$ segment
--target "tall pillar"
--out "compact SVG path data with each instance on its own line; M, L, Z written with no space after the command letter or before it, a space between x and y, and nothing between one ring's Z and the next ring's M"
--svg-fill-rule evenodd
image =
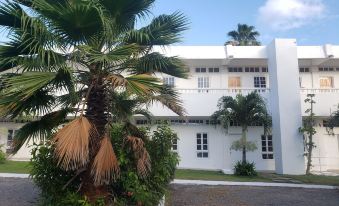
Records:
M294 39L275 39L267 48L268 63L270 83L270 101L273 125L272 129L273 139L274 153L276 172L279 174L305 174L305 159L303 155L303 138L298 129L302 124L302 119L299 83L299 75L296 40Z

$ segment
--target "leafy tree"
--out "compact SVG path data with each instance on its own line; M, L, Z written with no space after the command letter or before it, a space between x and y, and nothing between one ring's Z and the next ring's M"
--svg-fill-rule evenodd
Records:
M299 131L304 134L305 140L306 153L307 161L306 173L307 175L311 174L310 172L312 165L312 156L313 148L315 148L316 147L314 141L313 143L313 138L316 133L315 126L315 115L313 112L313 108L315 103L316 103L313 98L314 98L315 94L307 94L307 98L303 101L310 104L310 108L309 108L304 112L309 115L304 119L303 123L303 127L299 128Z
M183 115L184 111L175 91L164 86L153 74L161 72L177 77L183 78L187 76L184 64L178 57L167 57L154 50L154 46L164 47L179 42L182 33L187 27L187 20L180 12L156 17L147 25L139 29L135 28L136 22L146 18L155 0L15 0L3 2L0 6L0 27L8 31L8 41L0 45L0 70L1 74L0 113L2 117L13 118L20 116L29 116L35 119L22 127L14 137L15 152L26 142L44 140L52 135L57 163L64 171L74 171L79 174L81 181L81 193L93 200L103 196L108 197L108 184L119 177L119 165L109 138L110 128L114 115L122 111L115 110L115 94L124 91L131 96L151 100L147 102L159 101L179 115ZM125 140L143 147L142 138L137 133L124 135ZM144 176L149 172L150 167L137 167ZM149 162L144 153L140 164ZM76 118L69 122L68 117L72 116ZM61 130L59 125L65 125Z
M231 40L226 42L225 45L230 44L234 45L235 46L254 46L261 45L261 44L257 39L258 36L260 35L258 31L255 31L255 27L254 26L250 26L246 24L238 24L237 26L237 30L233 30L229 32L228 31L228 35L231 39Z
M337 111L335 111L332 113L328 123L328 128L330 133L334 134L334 130L333 132L334 127L339 127L339 105L338 103L338 107Z
M242 137L236 141L232 143L231 149L238 151L242 150L242 163L244 164L247 162L246 157L246 152L256 150L257 148L254 142L248 141L247 138L248 126L254 125L258 123L264 126L265 135L267 133L269 128L271 125L271 117L269 116L265 101L257 92L252 92L245 96L238 94L235 98L228 96L221 97L218 103L218 109L212 116L213 123L214 122L220 121L223 127L227 130L231 122L236 122L241 126L242 130Z

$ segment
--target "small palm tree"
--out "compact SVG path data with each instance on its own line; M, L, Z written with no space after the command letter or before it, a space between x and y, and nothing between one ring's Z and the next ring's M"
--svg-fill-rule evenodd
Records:
M246 24L238 24L237 30L235 30L228 32L228 36L232 39L231 40L226 42L225 45L230 44L237 46L256 46L261 44L257 39L258 36L260 35L259 32L255 31L255 27L254 26L250 26Z
M218 109L212 116L213 123L220 121L223 127L227 130L231 122L237 123L241 126L242 130L242 135L241 139L236 141L232 143L231 149L238 150L242 150L242 163L246 163L246 152L255 150L257 148L255 143L248 141L247 138L248 127L252 125L260 124L264 126L265 133L267 133L269 128L271 124L271 119L268 112L264 99L256 92L252 92L245 96L238 94L235 98L228 96L221 97L218 103Z
M0 116L11 119L23 116L30 116L35 120L21 127L14 139L16 152L25 142L49 139L52 135L52 141L55 145L55 155L59 166L65 170L78 171L82 181L80 191L91 200L109 195L109 185L119 174L119 166L112 145L109 140L110 126L116 116L119 120L122 109L117 107L116 93L125 92L131 97L146 99L149 103L159 101L179 115L183 115L184 111L175 91L162 85L161 81L153 74L161 72L180 78L186 78L186 70L183 62L176 57L167 57L153 49L156 45L163 47L179 42L182 33L187 27L187 20L181 13L157 16L146 26L136 29L136 22L147 17L155 0L60 0L56 1L46 0L14 0L0 4L0 27L9 32L9 41L0 45L0 81L1 85L0 96ZM141 175L146 175L150 167L147 167L148 156L143 147L142 138L136 133L125 137L144 161L144 165L138 161L138 169Z

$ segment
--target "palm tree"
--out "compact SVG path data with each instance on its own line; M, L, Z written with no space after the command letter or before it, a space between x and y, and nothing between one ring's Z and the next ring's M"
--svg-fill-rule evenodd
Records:
M238 24L237 29L238 30L235 30L228 32L228 36L232 39L231 40L226 42L225 45L230 44L238 46L254 46L261 45L261 44L257 39L258 36L260 35L258 31L255 31L255 27L254 26L250 26L246 24Z
M119 168L109 136L110 126L113 120L115 99L114 92L125 92L134 97L151 99L147 102L159 101L179 115L183 115L184 111L176 93L170 88L165 87L153 74L160 72L184 79L187 74L183 62L176 57L167 57L153 50L154 46L164 47L179 42L182 32L187 29L187 19L180 13L155 17L149 24L139 29L135 28L136 22L146 18L155 0L15 0L0 4L0 27L8 31L8 41L0 45L0 70L1 74L0 109L0 116L11 119L27 115L34 119L19 130L14 139L16 152L25 142L44 140L51 136L59 166L65 170L79 171L82 182L80 191L91 200L95 200L98 196L108 196L108 184L118 177ZM143 147L142 139L136 135L125 137L127 141ZM147 174L147 167L138 167L140 174ZM61 129L60 125L66 125Z
M245 96L238 94L235 98L228 96L221 97L218 103L218 110L212 115L212 119L214 123L220 121L223 127L227 130L231 122L237 123L241 126L242 130L242 136L240 140L233 142L231 149L238 150L242 150L242 163L246 163L246 152L255 150L256 146L253 142L247 141L247 137L248 127L252 125L260 124L264 126L264 130L266 135L271 124L271 119L268 112L264 99L256 92L252 92Z

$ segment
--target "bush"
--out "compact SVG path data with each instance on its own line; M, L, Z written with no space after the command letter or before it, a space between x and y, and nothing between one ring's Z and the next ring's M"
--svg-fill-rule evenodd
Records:
M6 163L5 162L6 158L6 154L7 153L3 152L2 147L3 149L3 145L0 145L0 164Z
M173 178L176 166L179 162L178 155L171 151L172 141L177 138L176 134L167 126L160 126L150 135L148 129L143 129L145 136L150 138L144 139L145 145L150 156L151 160L151 173L145 178L139 177L136 169L134 157L130 151L124 147L122 125L115 125L112 129L111 133L113 146L120 165L120 178L111 184L110 187L115 200L115 205L157 205L166 192L168 185ZM33 180L41 190L41 205L58 206L64 205L75 206L89 206L87 199L76 193L80 185L80 180L76 178L75 180L68 184L69 180L76 176L75 172L66 172L57 167L57 163L53 157L54 148L49 145L37 145L32 152L32 157L31 161L32 165L31 176ZM96 206L102 205L102 202L99 201ZM64 189L62 188L67 184L69 185Z
M253 162L251 163L247 162L243 163L242 161L238 161L234 167L234 174L238 176L257 176L257 173L255 169L255 163Z
M166 124L158 127L151 137L151 139L146 139L144 140L146 147L151 159L151 172L147 178L140 178L137 173L131 154L126 150L123 149L116 151L119 161L121 169L121 176L115 184L112 184L113 191L116 192L116 197L120 205L157 205L164 195L170 182L174 177L175 169L179 161L178 155L171 151L173 139L177 139L177 136ZM122 134L118 134L121 129L115 127L112 137L112 142L115 143L115 148L124 148L118 145L122 144L121 139Z

